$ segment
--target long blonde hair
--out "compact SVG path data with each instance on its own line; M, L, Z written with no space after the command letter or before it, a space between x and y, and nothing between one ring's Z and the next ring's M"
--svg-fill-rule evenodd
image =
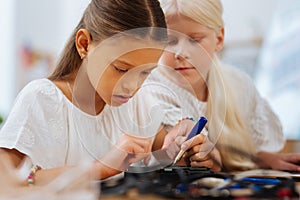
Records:
M216 55L214 56L212 66L208 75L207 85L209 93L207 105L208 128L210 140L216 143L222 157L223 166L225 170L242 170L251 169L256 167L255 163L253 159L255 151L253 143L247 126L239 109L235 103L238 94L235 94L234 90L224 75L224 72ZM220 31L224 26L222 15L223 13L223 8L220 0L160 0L163 9L168 23L168 17L174 15L183 15L191 19L216 31Z

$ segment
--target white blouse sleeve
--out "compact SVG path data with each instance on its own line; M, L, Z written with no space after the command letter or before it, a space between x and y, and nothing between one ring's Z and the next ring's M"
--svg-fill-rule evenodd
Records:
M57 166L62 166L64 163L64 156L67 150L66 139L67 141L67 125L66 127L67 120L61 99L63 95L53 83L46 79L40 79L30 83L20 92L15 101L15 103L7 120L0 132L0 146L4 148L13 149L13 148L29 156L34 164L38 164L45 168L49 168Z
M238 88L242 91L236 91L241 95L239 99L239 104L241 109L245 110L245 118L248 126L250 130L250 133L253 139L255 147L257 152L262 151L276 152L280 150L283 146L285 141L281 124L278 118L272 110L270 106L266 100L261 97L254 84L251 78L243 72L237 71L236 76L237 74L236 83L236 88Z
M250 122L251 129L253 132L252 136L257 149L257 152L262 151L276 152L282 149L284 145L285 141L281 124L278 118L272 110L270 106L267 101L260 96L260 95L255 88L254 105L254 111L252 114Z
M178 121L179 120L186 117L192 117L196 119L206 114L206 103L198 101L196 97L188 91L180 87L175 83L170 80L161 73L158 69L154 69L143 85L142 90L140 94L143 98L147 98L151 97L154 101L160 110L161 118L162 118L161 123L163 124L167 131L172 127L175 126Z

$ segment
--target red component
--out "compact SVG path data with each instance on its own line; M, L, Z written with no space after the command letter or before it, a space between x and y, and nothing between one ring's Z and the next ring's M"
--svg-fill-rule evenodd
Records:
M292 192L290 188L282 188L278 190L277 195L277 196L282 198L285 197L292 197Z

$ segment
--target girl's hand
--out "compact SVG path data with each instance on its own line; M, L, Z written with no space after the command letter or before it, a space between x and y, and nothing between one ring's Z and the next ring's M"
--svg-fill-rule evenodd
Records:
M148 157L151 152L152 143L152 139L150 138L137 137L126 134L123 134L119 139L115 145L115 147L124 152L127 154L128 163L129 165L133 163ZM146 158L145 160L146 164L148 160Z
M173 160L177 154L181 149L187 151L183 157L185 159L178 162L180 165L185 164L191 165L193 167L206 167L210 168L215 171L220 171L222 166L221 157L219 151L215 148L213 143L208 139L207 134L199 134L187 141L185 141L186 138L195 124L192 120L183 120L180 124L172 128L170 132L166 135L162 149L167 149L168 156ZM205 130L201 131L204 132Z
M258 158L261 162L262 167L266 168L270 168L276 170L292 171L296 171L300 172L300 153L279 153L263 152L259 152L257 155Z
M193 141L195 145L190 145L192 146L187 152L184 156L185 160L189 164L193 167L206 167L211 169L214 171L221 171L222 163L220 154L217 148L215 148L213 143L206 136L203 140L203 137L196 139L201 135L197 135L193 140L198 140L198 144L197 145L197 141Z
M188 134L191 130L195 124L196 123L190 120L183 120L181 123L175 126L169 131L165 137L164 142L162 148L162 149L166 149L169 145L175 142L176 138L181 137L186 138ZM184 141L182 141L181 145ZM181 140L182 139L178 140L181 141Z
M152 138L145 138L132 136L128 134L123 134L116 143L104 157L100 161L100 167L98 166L101 172L101 179L111 176L115 175L125 170L133 163L143 160L146 165L150 158L151 149L152 145Z
M190 132L195 123L193 121L189 120L183 120L181 123L173 127L167 134L164 139L162 150L166 151L166 152L168 156L171 160L174 160L176 156L179 152L181 150L181 146L185 141L189 132Z

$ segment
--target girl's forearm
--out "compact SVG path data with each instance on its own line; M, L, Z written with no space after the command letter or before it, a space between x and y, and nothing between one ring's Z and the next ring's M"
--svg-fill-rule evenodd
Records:
M47 185L60 175L65 172L66 172L75 168L75 167L70 166L70 167L65 166L67 167L62 167L50 169L43 169L36 172L34 176L34 185L39 186ZM27 179L25 184L28 184L28 180Z
M92 168L91 173L92 178L96 180L102 180L107 178L118 174L122 172L121 171L107 166L108 165L105 165L99 161L95 161Z
M63 167L50 169L43 169L36 172L34 176L34 185L39 186L47 185L48 184L61 175L69 172L74 171L74 173L82 172L82 170L78 169L78 171L76 171L78 167L72 166L67 166ZM82 174L82 176L86 176L87 179L94 180L102 180L115 175L121 173L121 171L111 168L98 161L95 161L88 169L87 171ZM25 180L23 184L28 186L28 180Z

